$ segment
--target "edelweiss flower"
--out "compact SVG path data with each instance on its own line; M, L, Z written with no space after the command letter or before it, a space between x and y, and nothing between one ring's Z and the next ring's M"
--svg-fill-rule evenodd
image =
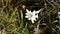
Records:
M28 18L29 21L30 19L33 24L35 20L36 22L36 18L38 18L38 12L39 14L40 10L39 11L35 11L35 10L32 12L27 9L26 8L27 13L24 14L26 14L25 18Z

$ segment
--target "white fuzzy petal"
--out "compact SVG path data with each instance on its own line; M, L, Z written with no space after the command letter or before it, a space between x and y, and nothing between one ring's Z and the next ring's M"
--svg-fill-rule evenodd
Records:
M25 16L25 18L28 18L28 16Z
M41 9L35 12L38 14L41 10Z
M25 13L25 15L28 15L28 13Z
M33 19L36 21L36 18Z
M35 13L35 10L32 12Z
M31 22L34 23L34 21L35 20L31 19Z
M33 13L34 16L35 14L35 10L31 13Z
M31 18L28 18L28 20L31 20Z
M40 11L36 11L37 15Z
M29 13L29 11L30 10L26 9L27 13Z

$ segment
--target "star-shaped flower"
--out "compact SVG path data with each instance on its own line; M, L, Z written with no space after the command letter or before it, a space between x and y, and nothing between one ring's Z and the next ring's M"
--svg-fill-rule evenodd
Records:
M26 8L27 13L24 14L26 14L25 18L28 18L29 21L30 19L33 24L34 22L34 20L35 22L37 17L38 19L38 14L40 11L41 10L35 11L35 10L32 12L27 9Z

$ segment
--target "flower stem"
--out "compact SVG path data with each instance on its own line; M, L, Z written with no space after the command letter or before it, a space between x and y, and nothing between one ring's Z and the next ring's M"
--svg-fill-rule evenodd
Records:
M23 13L21 9L21 22L20 27L23 27Z

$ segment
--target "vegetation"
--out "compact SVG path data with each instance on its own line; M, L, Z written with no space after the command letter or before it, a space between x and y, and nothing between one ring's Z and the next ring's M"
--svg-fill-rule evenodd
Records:
M60 0L0 0L0 34L60 34L60 17L59 19L60 14L59 11L60 13ZM38 19L34 22L36 23L33 23L29 20L26 18L25 19L26 14L25 16L26 10L27 9L33 11L33 10L37 11L41 9L40 13L38 15ZM37 30L37 28L38 28L38 29ZM59 13L59 14L58 14L58 13Z

